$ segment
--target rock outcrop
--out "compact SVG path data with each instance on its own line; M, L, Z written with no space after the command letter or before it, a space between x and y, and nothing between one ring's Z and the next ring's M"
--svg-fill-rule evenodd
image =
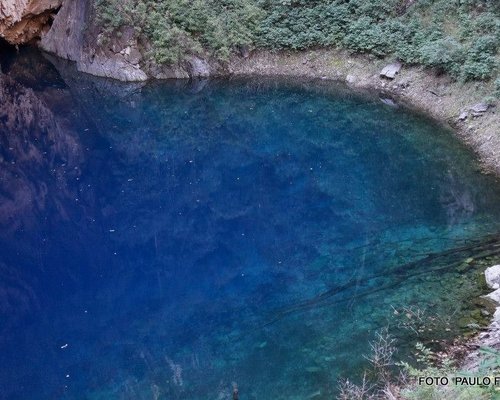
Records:
M207 62L204 58L193 56L176 65L160 66L142 56L150 51L150 45L133 27L125 26L110 37L102 32L103 28L96 24L92 2L84 0L3 0L0 4L0 36L12 44L20 44L36 40L41 48L47 52L76 63L77 70L97 76L112 78L124 81L144 81L150 78L166 79L173 78L207 77L219 74L220 64Z
M0 37L2 37L8 42L16 45L29 42L35 39L39 39L49 28L55 13L61 6L63 0L2 0L0 3Z
M93 75L112 78L124 81L142 81L148 78L145 72L141 69L142 55L138 48L137 36L134 29L129 27L122 28L119 35L108 41L103 40L98 28L93 24L91 3L83 0L65 0L54 21L52 27L42 38L40 46L45 51L75 62L79 71L89 73Z
M87 19L89 5L87 1L73 0L64 0L63 5L55 17L51 28L42 36L40 44L41 48L60 57L73 61L77 61L81 59L84 36L85 23Z
M30 42L36 40L42 49L63 58L76 62L78 70L98 76L109 77L125 81L139 81L146 80L149 76L141 69L142 55L138 48L138 43L133 29L123 28L124 35L116 38L105 45L99 42L99 30L92 24L92 3L85 0L1 0L0 5L0 37L4 38L8 43L16 45Z

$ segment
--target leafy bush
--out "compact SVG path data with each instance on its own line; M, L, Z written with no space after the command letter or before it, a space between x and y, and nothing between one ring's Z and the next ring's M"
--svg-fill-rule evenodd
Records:
M384 35L383 27L375 22L371 17L362 17L350 24L348 32L343 41L343 44L348 48L361 52L367 52L380 56L387 55L389 46Z
M243 0L172 0L166 1L144 0L97 0L96 6L97 12L97 21L104 25L110 33L116 32L119 27L126 25L134 27L147 38L153 47L152 55L157 62L170 64L181 61L187 54L198 54L206 51L216 58L223 60L227 59L231 51L240 46L252 44L262 11L251 2Z
M500 99L500 78L497 78L494 83L495 85L495 96Z
M478 38L476 42L471 45L467 52L465 62L462 68L462 75L465 80L474 79L487 79L492 77L496 66L496 61L495 57L498 50L498 44L499 40L497 35L497 37L490 35Z
M421 60L424 65L435 67L443 71L447 71L451 73L455 76L458 76L460 72L458 67L464 62L465 52L462 45L454 39L449 37L447 38L442 38L434 40L424 44L420 49Z

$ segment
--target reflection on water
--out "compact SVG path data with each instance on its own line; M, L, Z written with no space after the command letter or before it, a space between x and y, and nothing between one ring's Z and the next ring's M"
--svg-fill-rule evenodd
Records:
M333 84L263 80L181 82L129 85L83 76L54 59L57 69L37 53L25 52L3 60L0 78L0 351L1 399L231 399L233 381L238 385L241 399L331 399L339 376L356 376L364 365L363 356L375 331L391 322L392 307L417 306L443 317L453 314L470 324L469 302L479 291L473 279L477 271L472 268L441 268L437 257L413 263L428 254L459 246L475 238L498 232L500 187L490 178L477 173L471 155L444 130L416 115L386 107L372 96L355 94ZM424 338L450 338L464 326L442 325ZM402 344L416 340L413 332L398 332ZM466 255L453 252L454 263Z

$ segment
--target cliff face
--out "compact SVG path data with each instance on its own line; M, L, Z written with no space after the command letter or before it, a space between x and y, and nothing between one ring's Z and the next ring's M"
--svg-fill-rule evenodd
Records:
M12 44L19 44L26 43L42 36L49 28L55 13L61 5L63 0L2 0L0 3L0 36Z
M140 64L142 58L135 35L128 30L124 36L104 46L100 43L99 28L92 24L92 9L91 2L84 0L1 0L0 5L0 37L4 38L10 44L18 45L36 41L42 49L63 58L76 62L78 70L96 75L128 81L139 81L147 79L147 75L141 68Z
M55 17L52 25L48 31L41 38L40 46L45 50L68 60L77 61L81 58L81 51L83 44L85 23L87 19L88 11L88 2L77 0L64 0L61 8Z
M179 65L159 66L144 58L143 54L148 52L149 43L140 43L139 36L134 27L123 26L113 38L105 38L102 27L95 23L92 1L82 0L1 0L0 5L0 36L10 43L16 45L36 41L40 48L59 57L76 62L77 70L95 75L125 81L145 81L150 77L163 79L168 78L184 78L217 75L219 66L210 64L202 59L192 56Z
M84 0L64 0L61 8L57 14L51 27L42 37L40 47L44 50L63 58L76 62L78 70L98 76L108 77L126 81L137 81L146 80L147 76L142 70L140 64L142 57L137 49L138 45L132 30L123 29L123 35L104 46L100 39L100 28L93 23L93 9L90 3Z

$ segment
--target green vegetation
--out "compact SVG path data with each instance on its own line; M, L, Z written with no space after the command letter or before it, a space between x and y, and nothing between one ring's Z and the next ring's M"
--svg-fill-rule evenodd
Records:
M494 377L499 375L500 367L500 352L491 348L481 348L478 368L474 373L461 371L456 365L455 361L445 354L436 353L418 342L416 346L416 361L419 367L415 367L405 362L398 363L394 362L394 355L396 351L395 340L386 330L381 330L371 344L371 355L366 357L370 364L370 369L365 372L359 385L343 379L339 384L339 400L385 400L389 399L414 400L485 400L500 399L500 388L495 383ZM392 369L393 365L399 367L399 374L395 375Z
M227 60L231 52L242 46L251 45L254 40L258 25L262 17L262 11L250 1L244 0L129 0L96 0L98 21L103 24L109 34L113 34L122 26L133 26L139 34L144 35L152 46L151 55L156 62L169 64L181 61L188 54L199 54L206 50L214 57L220 60Z
M402 364L409 378L409 383L402 387L401 392L401 398L409 400L453 400L457 399L468 400L487 400L500 398L500 392L498 387L494 383L494 376L497 376L500 366L500 353L494 349L488 348L480 348L481 357L477 373L464 372L457 369L454 365L453 361L446 357L437 362L438 356L430 350L421 344L417 344L418 355L418 359L423 368L419 369L412 367L407 364ZM417 383L420 377L446 377L449 381L448 385L425 385ZM467 382L474 383L474 377L479 382L487 382L488 377L492 383L483 385L468 385L462 383Z
M369 53L379 56L394 56L407 63L424 65L449 74L457 80L487 80L497 78L500 61L500 1L492 0L223 0L97 0L97 17L111 35L124 25L134 26L139 34L146 38L152 45L151 54L158 63L173 63L181 61L186 55L204 53L223 61L228 59L230 54L245 46L269 49L304 49L316 47L342 47L356 52Z

